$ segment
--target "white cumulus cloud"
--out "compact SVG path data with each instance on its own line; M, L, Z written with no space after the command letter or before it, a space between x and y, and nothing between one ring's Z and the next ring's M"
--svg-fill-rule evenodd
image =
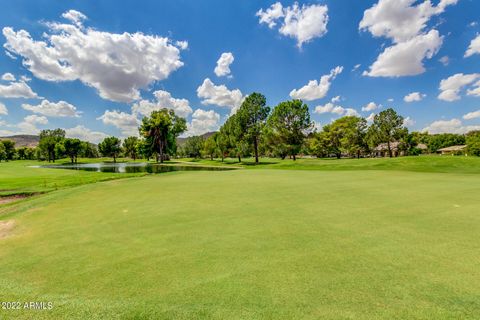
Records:
M336 96L332 98L331 101L332 103L336 103L340 101L341 100L341 96Z
M218 77L230 75L231 71L230 69L230 65L234 62L234 57L232 53L230 52L226 52L221 54L220 58L218 59L216 67L215 66L214 72Z
M22 108L26 110L31 111L35 113L50 117L80 117L81 112L77 111L76 107L73 105L64 101L52 102L48 100L42 100L40 104L34 105L26 104L22 104Z
M448 56L444 56L439 59L439 60L444 66L448 66L450 62L450 58Z
M459 0L440 0L436 6L429 0L424 1L410 0L380 0L364 12L364 16L359 25L359 30L369 32L375 37L384 37L390 39L393 44L381 53L368 72L364 72L364 75L374 77L394 77L418 75L426 71L422 61L431 58L437 54L443 42L443 37L434 29L426 31L428 23L431 18L444 12L447 6L456 4Z
M330 88L332 82L336 77L339 74L343 71L343 66L337 66L336 68L332 69L328 75L323 75L320 79L320 81L314 80L309 80L308 84L299 89L295 89L290 92L290 96L295 99L300 99L304 100L309 101L320 99L326 96Z
M437 30L432 30L426 34L419 35L407 41L396 44L387 48L378 56L376 61L370 67L370 71L365 71L363 75L374 77L396 77L417 75L425 72L425 68L423 63L424 59L431 59L439 50L443 42L443 38Z
M82 24L83 20L86 20L87 18L84 14L78 11L72 9L62 14L62 17L66 19L79 26L80 25Z
M458 100L461 98L460 94L463 89L468 86L474 83L478 79L480 78L480 73L468 74L459 73L442 80L441 80L439 88L441 92L438 97L438 99L450 102ZM474 89L466 92L471 95L476 95Z
M164 108L170 109L174 110L175 114L181 117L186 117L193 112L187 99L181 99L173 98L169 92L162 90L158 90L153 93L157 101L141 100L132 105L132 113L141 115L146 116L150 115L152 111L157 110Z
M242 102L244 97L239 89L230 90L224 85L216 85L207 77L202 84L197 89L197 96L202 99L202 105L216 105L222 107L227 107L231 109L233 113L238 109Z
M17 81L19 82L10 82L9 84L5 85L0 84L0 97L5 98L27 98L25 99L34 98L40 98L29 86L26 82L22 81Z
M465 120L470 120L478 118L480 118L480 110L478 110L476 111L470 112L464 115L463 118Z
M475 96L480 97L480 81L477 81L471 88L467 90L467 95Z
M71 128L65 129L66 135L66 137L71 138L77 138L84 141L87 141L98 144L100 142L109 135L105 133L97 131L93 131L90 129L82 125L78 125L78 126Z
M8 110L6 106L2 103L0 101L0 115L8 115Z
M269 28L274 28L277 24L277 20L284 17L283 6L280 2L276 2L268 8L265 10L261 9L255 14L260 18L259 22L260 24L264 23L267 24Z
M404 101L408 103L415 102L417 102L422 100L427 96L424 94L419 93L421 92L412 92L404 97Z
M138 136L138 127L140 124L140 122L135 115L120 111L116 110L110 111L111 110L106 110L103 115L97 118L97 120L101 120L104 124L108 125L112 125L116 127L121 130L123 136Z
M451 133L464 134L470 131L476 130L480 130L480 125L465 126L461 120L455 118L450 120L439 120L433 122L422 130L424 132L428 132L431 134L447 133Z
M411 127L415 125L416 123L416 121L412 119L412 118L408 116L409 117L404 118L403 125L403 126L407 127Z
M7 81L14 81L16 80L15 76L11 73L4 73L1 78L2 80Z
M37 134L41 130L36 126L39 125L44 125L48 124L48 119L44 116L33 115L29 115L25 117L23 121L17 124L16 126L19 130L20 131L16 133L18 134Z
M367 30L375 37L384 37L392 39L396 43L404 42L420 34L426 28L427 24L431 17L438 15L444 12L447 6L456 4L459 0L441 0L436 7L428 0L424 1L410 0L380 0L374 5L365 11L363 18L359 25L359 29L363 31Z
M361 110L365 112L368 112L381 108L381 105L379 105L374 102L371 102L369 103L363 107L362 108Z
M471 41L471 42L464 56L467 57L469 57L475 54L480 54L480 35L477 35L477 37Z
M343 107L330 102L329 102L324 105L322 105L316 106L314 112L318 114L322 114L329 113L336 114L340 116L359 116L359 114L355 109L351 108L345 108Z
M300 5L296 2L291 6L284 7L280 2L277 2L265 10L261 8L256 14L259 18L259 24L265 23L272 29L276 27L278 22L281 22L278 30L280 34L296 39L299 49L304 43L308 43L315 38L323 37L327 32L327 26L329 18L328 13L328 6L316 4L298 6Z
M202 109L196 109L192 116L192 120L187 126L187 135L190 136L200 135L209 132L216 131L219 127L220 115L212 110L207 111Z
M24 30L15 31L12 27L3 27L3 34L6 39L5 48L12 54L22 56L24 66L30 70L35 77L49 81L68 81L79 80L85 84L98 90L99 95L105 99L121 102L129 102L140 98L139 89L146 88L156 81L164 80L174 71L183 66L180 56L180 50L185 48L185 44L178 45L167 38L154 35L146 35L140 32L130 33L126 32L119 34L99 31L92 28L84 28L81 23L86 17L70 11L63 15L74 24L50 22L46 24L49 29L44 35L45 40L34 40L28 32Z
M366 117L367 122L372 123L374 120L376 114L372 112L367 118Z

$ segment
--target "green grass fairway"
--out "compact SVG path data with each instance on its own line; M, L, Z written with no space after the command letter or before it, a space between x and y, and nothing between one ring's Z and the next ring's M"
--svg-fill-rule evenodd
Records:
M243 159L240 165L236 159L227 159L223 162L219 159L212 160L206 159L182 159L179 161L186 161L195 163L201 165L226 165L241 166L251 169L283 169L306 170L339 170L343 171L348 170L393 170L400 171L452 173L480 173L480 157L450 156L440 156L430 155L426 156L389 158L340 159L340 160L332 158L328 159L321 159L313 158L303 159L299 158L297 161L266 158L260 159L260 164L255 166L254 159L250 158Z
M258 169L217 172L178 172L89 184L56 191L16 205L16 211L0 217L0 301L52 301L55 307L50 311L0 310L0 319L366 319L480 319L480 174L363 170L268 170Z

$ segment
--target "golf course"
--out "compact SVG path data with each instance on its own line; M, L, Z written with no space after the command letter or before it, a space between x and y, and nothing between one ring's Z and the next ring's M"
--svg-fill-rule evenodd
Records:
M422 156L401 158L324 160L320 159L279 160L263 158L257 166L248 158L241 165L232 161L208 160L179 160L170 164L225 166L239 169L224 171L183 171L158 174L121 174L31 167L38 161L17 161L0 164L0 188L3 195L30 194L35 195L0 205L0 302L50 302L54 307L42 310L16 309L0 309L0 319L479 319L480 312L480 157L456 157Z

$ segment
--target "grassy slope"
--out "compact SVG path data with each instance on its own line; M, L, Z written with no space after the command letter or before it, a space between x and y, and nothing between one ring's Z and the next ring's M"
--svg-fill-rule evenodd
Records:
M480 173L480 157L442 156L422 156L418 157L378 158L354 159L299 159L295 161L287 159L285 160L262 158L259 165L254 165L253 158L247 158L240 164L234 159L226 159L223 163L218 158L212 161L207 159L181 159L178 161L192 162L197 164L220 165L232 165L255 169L283 169L306 170L349 170L392 170L422 172Z
M0 310L0 317L21 318L136 318L293 319L477 319L480 312L479 207L480 175L385 171L347 171L240 170L223 172L185 172L113 181L61 190L20 204L19 213L13 216L17 224L15 235L0 240L0 300L54 301L54 311L33 312Z
M454 157L426 156L424 157L406 157L390 159L344 159L340 160L332 159L300 159L296 161L273 159L261 159L261 165L254 165L252 158L246 158L240 165L233 159L227 159L224 163L217 159L213 161L205 159L181 159L167 162L171 164L190 164L214 166L233 166L254 169L325 170L396 170L405 171L428 172L475 173L480 173L480 157ZM29 166L45 165L45 162L29 161L14 161L0 164L0 195L35 192L43 192L89 183L119 178L124 178L142 174L121 175L110 173L97 174L93 172L31 168ZM100 159L79 159L79 163L89 163L107 161L112 159L102 158ZM69 163L68 159L62 159L56 164ZM119 161L132 161L127 159L119 159Z

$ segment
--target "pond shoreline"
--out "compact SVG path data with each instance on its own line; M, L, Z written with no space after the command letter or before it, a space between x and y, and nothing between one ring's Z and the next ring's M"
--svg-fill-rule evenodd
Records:
M59 169L74 170L78 170L98 172L121 173L140 173L144 172L146 173L157 174L175 171L227 171L239 169L241 168L220 166L209 166L190 164L164 164L158 163L138 162L136 163L128 162L122 163L95 163L73 164L69 164L30 166L33 168Z

